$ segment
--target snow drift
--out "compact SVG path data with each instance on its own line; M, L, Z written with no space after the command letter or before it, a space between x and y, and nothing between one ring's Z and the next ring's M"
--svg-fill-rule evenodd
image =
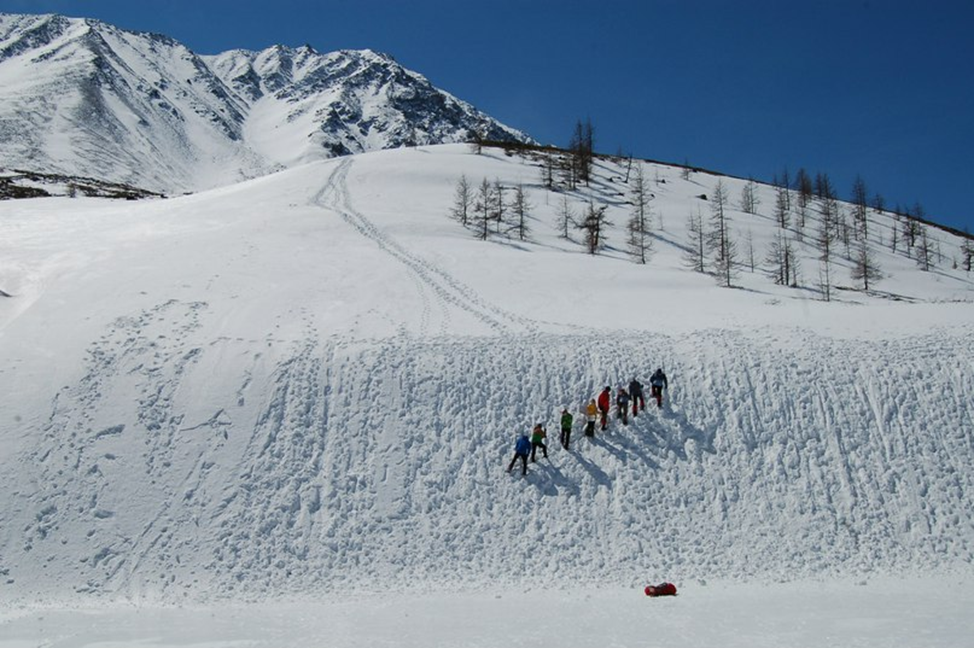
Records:
M837 573L968 570L974 555L974 511L971 506L972 280L963 270L919 271L913 261L875 247L887 276L883 293L841 292L842 298L826 304L812 290L777 287L761 274L741 273L739 289L725 290L683 266L684 219L717 178L646 164L647 176L655 178L656 252L649 265L635 264L616 247L594 257L558 235L552 221L563 194L580 207L594 196L610 205L616 244L627 214L622 166L600 159L591 189L555 194L539 186L539 170L526 158L446 146L368 154L314 164L231 187L173 200L121 204L89 199L31 200L0 204L0 282L13 297L0 300L0 465L0 596L6 600L102 595L155 599L280 596L337 589L476 587L478 583L645 584L647 579L792 578ZM602 387L646 378L659 365L670 375L669 402L588 441L577 426L571 451L549 444L550 459L531 464L528 478L505 474L515 434L541 420L553 432L562 405L575 411ZM459 174L526 187L532 206L530 239L478 241L447 216ZM763 246L777 227L767 217L733 213L734 224ZM941 246L948 257L959 241L942 233ZM890 218L874 214L876 237Z

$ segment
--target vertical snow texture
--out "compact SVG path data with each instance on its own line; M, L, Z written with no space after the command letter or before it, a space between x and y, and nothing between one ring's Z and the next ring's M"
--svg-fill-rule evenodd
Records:
M10 593L96 592L172 596L245 596L342 588L377 588L467 584L488 579L518 583L639 582L651 573L674 578L775 576L941 567L971 563L971 402L972 339L961 337L851 343L800 333L769 346L763 334L717 331L610 344L596 335L418 339L405 335L366 344L350 339L310 340L265 352L245 343L199 336L205 305L171 301L130 320L121 320L89 350L84 378L61 389L37 447L8 475L11 506L0 514L2 565ZM504 473L517 433L540 421L555 431L561 404L575 411L610 378L645 377L663 361L672 384L666 408L642 412L626 428L613 419L608 432L586 440L577 416L573 447L565 452L552 436L550 459L531 464L528 478ZM239 377L235 395L199 393L213 371Z

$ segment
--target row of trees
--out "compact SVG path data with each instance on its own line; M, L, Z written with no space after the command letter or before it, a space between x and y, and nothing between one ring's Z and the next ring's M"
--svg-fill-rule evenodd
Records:
M885 213L885 201L878 194L870 201L865 183L860 176L854 181L850 198L843 206L828 175L819 174L813 177L801 169L794 182L790 181L787 172L774 180L775 198L772 212L779 229L769 245L764 267L775 283L796 287L802 282L799 246L811 246L818 265L818 287L825 299L831 299L834 284L836 262L844 258L850 269L850 277L867 291L884 277L873 250L886 240L894 253L899 252L914 259L922 270L928 271L943 260L938 240L930 233L919 204L912 210L895 210L892 229L887 238L871 219L877 213ZM700 212L688 216L686 264L695 270L714 274L723 286L731 286L736 267L749 264L753 272L756 264L752 238L748 236L747 262L738 265L736 243L729 234L726 213L729 199L723 180L719 180L710 201L711 216L707 223ZM757 183L750 179L742 188L738 205L741 212L759 214L760 197ZM968 237L961 244L961 265L970 272L974 246ZM812 232L809 225L818 223Z
M526 239L530 230L528 223L532 207L527 199L523 186L506 187L497 180L491 183L485 177L477 187L472 187L464 174L456 185L454 205L451 210L451 216L465 227L473 230L478 238L486 241L491 234L515 236L521 240Z
M778 226L760 265L750 232L746 233L746 255L743 260L730 223L733 209L752 215L761 215L762 187L751 178L743 185L735 205L723 179L719 179L710 197L702 196L709 205L710 214L706 219L699 208L688 217L684 262L694 270L712 274L722 286L730 287L741 270L749 266L752 272L760 266L776 284L798 287L804 282L801 259L811 255L818 263L817 286L826 300L832 299L837 261L844 260L853 281L867 291L884 277L874 251L876 245L888 244L894 253L906 254L926 271L943 261L936 238L930 235L919 204L911 210L894 209L892 228L876 226L870 218L886 212L885 200L878 194L870 198L865 181L856 177L848 200L843 204L827 174L811 175L801 168L793 181L787 171L773 179L774 201L764 215L772 217ZM521 186L507 187L485 180L473 188L463 176L457 186L452 216L483 240L494 234L527 238L530 207ZM548 189L573 191L591 182L595 161L593 128L590 121L577 123L567 152L548 148L541 157L542 181ZM653 198L643 165L637 164L633 173L631 159L625 181L629 215L625 228L627 249L635 263L649 263L655 241ZM608 205L590 198L580 214L575 211L566 193L556 209L559 234L570 241L575 232L581 232L581 241L591 255L606 249L611 222L607 218ZM974 244L966 238L961 245L961 263L969 272L974 261ZM682 176L689 181L694 170L687 164Z
M491 183L484 179L476 188L472 187L465 176L461 176L455 188L451 217L476 233L477 238L485 240L492 235L513 236L525 240L530 232L528 221L532 207L525 196L522 184L507 190L499 181ZM556 211L556 226L562 239L572 240L575 233L580 231L582 241L588 253L594 255L605 249L608 243L607 231L615 224L607 219L608 204L596 204L594 198L588 201L581 213L577 213L567 195L563 195ZM631 195L631 215L626 225L628 250L636 262L644 264L648 262L653 249L653 212L650 202L653 198L641 166L635 175ZM509 201L504 197L509 194L513 195Z

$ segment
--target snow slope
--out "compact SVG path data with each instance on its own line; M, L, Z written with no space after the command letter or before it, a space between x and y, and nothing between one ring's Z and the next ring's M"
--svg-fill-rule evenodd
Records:
M242 184L176 199L124 204L92 199L43 199L0 203L0 288L14 297L0 299L0 601L69 601L103 597L150 601L252 599L337 591L420 590L536 585L633 586L656 580L790 580L834 575L970 573L974 544L972 409L974 338L971 276L949 267L960 241L936 231L945 261L928 273L878 243L890 217L873 214L876 257L887 276L876 294L841 289L828 304L814 290L777 287L761 273L742 273L734 290L684 268L685 220L718 178L645 163L646 177L655 178L656 251L649 265L634 264L620 248L627 211L623 164L599 159L593 187L563 194L543 190L535 161L489 149L482 156L453 145L374 153L319 162ZM570 452L556 446L556 418L563 405L575 410L602 387L647 377L659 365L671 379L668 406L586 440L577 426ZM459 176L525 186L533 208L530 240L478 240L447 216ZM610 249L595 257L557 234L553 221L563 195L580 210L593 198L610 205ZM532 465L527 479L504 473L515 435L540 420L549 426L550 458ZM771 218L731 212L735 233L747 230L762 249L776 230ZM804 249L806 273L814 268L811 249ZM724 178L734 196L744 182ZM854 283L837 271L836 284Z

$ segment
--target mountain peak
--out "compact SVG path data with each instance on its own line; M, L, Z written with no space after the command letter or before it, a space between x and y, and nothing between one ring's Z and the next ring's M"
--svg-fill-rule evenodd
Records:
M414 145L469 141L473 132L488 132L492 140L531 141L526 135L497 122L470 105L433 86L426 78L399 65L392 56L368 49L320 53L308 44L295 48L279 44L257 52L239 49L201 57L166 35L127 31L94 19L67 18L58 14L36 15L0 14L0 123L4 123L0 154L9 166L47 172L92 176L168 193L181 193L227 184L305 162L352 153Z

